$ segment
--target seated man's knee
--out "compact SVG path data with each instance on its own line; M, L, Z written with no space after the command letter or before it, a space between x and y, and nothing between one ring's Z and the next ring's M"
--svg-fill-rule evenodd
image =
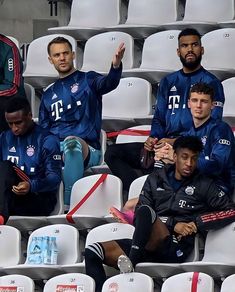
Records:
M85 261L93 261L98 259L102 261L103 263L104 258L104 254L102 245L98 243L94 243L92 244L87 246L87 248L85 248Z
M141 206L136 210L135 215L136 220L143 218L150 218L152 224L153 223L154 223L156 219L157 216L156 213L150 206L146 205L143 205Z

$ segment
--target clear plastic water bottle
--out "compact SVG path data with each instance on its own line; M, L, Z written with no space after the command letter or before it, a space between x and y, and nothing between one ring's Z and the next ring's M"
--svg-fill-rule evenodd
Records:
M51 257L50 242L50 237L48 236L44 236L43 239L43 246L42 250L43 256L43 263L46 264L51 264Z
M50 237L50 243L51 259L51 264L53 265L57 265L58 257L58 248L56 242L56 237Z
M30 243L29 250L28 260L27 263L32 264L41 264L43 263L42 246L43 241L43 237L33 237Z

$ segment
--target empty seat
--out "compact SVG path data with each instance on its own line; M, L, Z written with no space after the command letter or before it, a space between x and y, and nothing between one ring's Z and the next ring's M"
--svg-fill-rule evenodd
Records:
M1 245L0 252L0 274L2 274L4 270L3 267L5 268L5 267L19 264L19 263L21 259L21 234L19 230L13 227L5 225L6 226L0 226L0 247Z
M230 224L223 228L216 230L210 230L208 233L206 238L204 255L201 261L191 262L181 264L182 268L186 271L195 271L207 273L215 278L223 278L234 273L235 265L234 243L235 237L235 222Z
M43 289L43 292L66 291L96 292L95 291L95 283L93 279L89 276L84 274L76 273L69 273L67 274L63 274L52 278L47 281Z
M141 126L136 126L129 128L125 130L120 131L118 135L116 140L116 144L124 143L139 142L145 142L149 136L150 135L150 131L151 125L139 125Z
M221 80L231 77L235 75L235 52L233 48L235 44L235 28L223 28L225 29L220 29L209 32L204 35L201 40L204 47L205 51L204 55L202 59L202 65L208 70L217 76Z
M233 291L235 284L235 274L233 274L225 278L223 282L222 283L220 292L229 292Z
M190 272L186 273L182 273L177 275L172 276L165 280L162 286L161 291L162 292L190 292L194 291L201 292L214 292L214 281L212 277L204 273L199 273Z
M103 104L102 117L103 121L112 119L122 120L126 120L147 119L152 120L152 107L154 103L152 95L152 88L150 83L146 80L140 78L132 77L128 78L122 78L117 88L114 90L104 95L103 96Z
M148 4L144 1L140 0L130 0L128 6L128 13L126 23L115 26L108 27L109 30L117 30L126 32L130 34L135 38L145 38L151 34L157 32L159 25L161 25L168 22L172 22L177 20L178 16L177 5L178 7L178 0L167 0L169 1L161 0L148 0Z
M83 63L81 71L88 71L92 70L97 71L101 73L107 73L110 69L113 57L114 54L121 43L124 42L126 47L123 59L122 58L123 68L125 69L129 69L133 67L134 58L133 54L134 50L134 41L132 37L128 34L123 32L118 32L114 31L110 32L101 33L92 37L88 39L85 45L83 57Z
M14 275L8 275L0 277L0 291L4 291L21 292L34 292L35 290L35 286L34 281L30 278L26 276L22 275L12 274Z
M133 272L134 273L129 273L116 275L107 279L103 285L102 290L102 292L108 292L112 291L125 292L129 291L138 292L144 292L142 291L149 292L154 292L154 286L153 279L145 274Z
M191 27L196 29L202 34L219 27L218 23L227 20L232 20L234 17L234 7L233 0L186 0L184 17L182 21L178 21L166 24L164 24L162 28L167 29L183 29L187 27Z
M153 83L159 82L165 75L181 68L182 66L179 59L177 55L178 41L179 30L168 30L153 34L146 38L144 44L142 52L142 59L140 67L131 69L128 70L124 69L123 76L132 76L141 77L146 79Z
M73 0L71 10L70 23L66 26L48 28L49 32L58 33L63 33L68 34L72 36L78 40L85 40L100 32L104 31L105 27L119 24L120 20L120 0Z
M77 57L77 45L76 40L72 37L67 35L57 34L48 35L35 39L29 44L27 56L25 72L23 74L25 81L31 85L36 88L43 88L47 86L58 78L58 73L48 59L47 46L50 41L56 37L60 36L65 38L69 40L72 45L72 49ZM77 67L77 61L75 56L74 64L75 68Z
M109 214L109 210L110 206L114 206L117 208L121 208L122 204L122 184L120 179L114 175L108 174L105 180L96 188L94 187L101 178L101 174L94 174L80 179L73 185L71 194L69 214L72 212L71 218L74 222L75 226L79 229L89 229L94 227L114 220ZM47 220L51 223L69 223L67 219L69 215L56 215L47 217ZM88 195L87 201L82 198ZM94 189L94 192L89 195L88 194ZM80 205L78 209L75 206ZM84 201L84 203L80 203Z
M27 257L25 263L4 268L5 272L8 274L18 274L25 275L33 279L48 279L52 277L62 273L61 265L66 264L71 264L80 261L79 238L79 234L78 230L74 227L69 225L61 224L51 225L42 227L33 231L30 236L28 240L27 251ZM30 245L33 238L38 237L42 237L45 236L55 237L58 250L58 256L57 265L39 264L29 264ZM42 250L42 246L37 248Z
M98 226L90 230L86 238L85 247L96 242L103 242L107 241L120 239L124 238L128 238L131 239L133 235L134 231L134 226L127 224L119 223L115 222L113 223L109 223ZM63 268L64 272L70 273L71 272L80 272L84 273L85 271L85 262L83 261L82 263L78 263L71 265L64 265ZM110 267L106 266L105 265L106 274L110 276L118 273L118 270L116 270Z
M230 78L226 79L222 82L225 98L225 102L223 110L223 116L226 117L235 117L235 95L234 97L235 89L235 77Z

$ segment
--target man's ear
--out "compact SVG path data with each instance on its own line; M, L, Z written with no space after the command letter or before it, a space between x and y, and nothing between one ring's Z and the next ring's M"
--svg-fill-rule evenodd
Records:
M178 47L177 50L177 56L180 57L180 52Z
M176 162L177 158L176 152L174 152L173 154L173 158L174 164Z
M192 108L190 106L190 99L189 97L187 104L188 104L188 108Z
M48 59L51 64L53 64L52 60L50 56L48 56Z
M204 55L204 47L202 45L201 50L201 54Z

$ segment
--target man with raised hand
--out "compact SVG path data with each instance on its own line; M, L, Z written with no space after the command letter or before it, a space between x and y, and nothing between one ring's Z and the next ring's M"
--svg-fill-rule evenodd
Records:
M50 129L51 133L59 137L64 158L64 168L63 177L65 188L65 205L70 205L70 196L72 187L75 181L83 177L84 169L99 164L101 153L100 137L102 117L102 95L114 90L118 86L122 72L122 65L121 61L123 57L125 49L124 43L121 43L114 55L109 73L105 76L95 72L91 71L85 73L75 69L73 62L75 55L72 49L71 43L66 39L62 37L57 37L48 44L49 61L53 64L58 73L60 78L44 92L41 103L39 113L39 123L42 127Z

